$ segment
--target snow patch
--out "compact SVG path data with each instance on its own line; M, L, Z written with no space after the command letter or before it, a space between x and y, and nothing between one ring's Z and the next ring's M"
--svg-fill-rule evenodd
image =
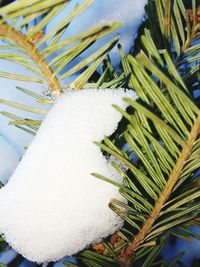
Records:
M108 206L110 199L115 198L124 201L116 187L103 181L97 179L90 175L91 172L96 172L121 183L121 178L113 170L97 146L91 142L100 141L114 132L122 116L111 105L116 104L124 108L128 105L121 99L126 96L136 99L135 93L129 91L125 92L124 89L111 89L101 90L87 89L75 93L71 92L59 97L56 103L47 116L34 140L29 147L18 167L6 186L0 190L0 231L12 247L26 258L39 263L59 260L65 256L70 256L80 251L93 242L97 242L121 228L124 221L114 213Z

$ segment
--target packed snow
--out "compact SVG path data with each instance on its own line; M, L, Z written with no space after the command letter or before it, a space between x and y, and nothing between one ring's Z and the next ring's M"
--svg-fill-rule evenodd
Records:
M34 140L29 147L18 167L5 187L0 190L0 231L11 246L26 258L39 263L59 260L64 256L70 256L80 251L93 242L97 242L121 228L124 221L114 213L108 206L110 199L115 198L124 201L117 187L93 177L91 172L96 172L121 183L121 178L114 171L97 146L92 141L100 141L114 132L122 116L111 105L116 104L126 109L126 104L121 97L127 96L136 99L135 94L131 91L124 91L124 89L114 89L98 90L88 89L77 92L69 92L59 98L47 116Z
M18 154L12 145L5 140L1 135L0 138L0 182L4 185L6 184L9 178L12 174L17 166L19 162L19 156Z
M133 47L135 38L136 38L138 33L138 29L141 24L145 14L144 6L147 4L147 0L104 0L100 1L96 0L83 12L74 19L67 28L61 39L65 39L73 36L99 24L104 23L114 20L114 21L123 22L122 27L104 37L100 39L90 48L86 51L81 54L78 60L85 58L92 53L96 51L116 36L120 36L120 42L125 52L128 53L131 48ZM46 32L49 32L68 15L72 12L77 4L81 4L86 0L71 0L64 10L54 18L50 22L47 26ZM112 61L113 66L117 66L120 61L119 52L116 46L109 54Z

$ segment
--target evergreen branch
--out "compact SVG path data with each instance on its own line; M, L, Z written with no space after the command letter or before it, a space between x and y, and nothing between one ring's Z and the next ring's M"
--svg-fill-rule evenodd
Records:
M69 1L67 0L54 0L50 2L46 0L42 2L34 0L27 4L26 10L21 7L25 4L24 0L21 0L16 3L15 2L0 9L1 18L0 25L0 38L9 40L12 45L8 46L0 46L2 50L8 49L19 50L17 51L0 53L0 58L18 63L25 67L46 81L50 90L54 93L59 93L61 90L60 85L62 80L78 71L82 68L91 64L87 70L76 80L70 86L76 87L77 90L84 86L85 84L105 58L109 52L116 43L118 39L109 42L103 47L78 63L73 67L65 68L82 53L95 43L99 39L121 27L121 23L113 21L88 29L84 32L80 33L65 40L61 40L61 36L65 31L70 23L82 12L92 4L94 0L86 0L72 10L69 15L45 35L43 33L48 23L66 7ZM35 81L41 83L45 83L39 78L32 78L19 75L8 74L1 72L1 76L14 79L25 81ZM34 26L31 26L33 20L41 17L41 21ZM18 23L17 19L23 17L22 21ZM75 44L67 49L66 46ZM57 50L61 52L56 55ZM51 54L52 58L48 59Z
M125 55L121 47L119 47L123 69L123 73L115 73L109 61L104 62L103 73L96 82L86 83L98 66L105 58L112 47L113 39L106 47L101 49L61 75L60 80L67 77L89 63L93 62L71 85L74 89L86 88L117 88L122 85L127 86L135 90L139 98L137 102L127 101L130 105L130 112L115 107L127 120L129 124L117 140L111 141L107 138L103 139L103 144L95 143L103 150L118 160L111 163L123 179L123 185L115 184L123 197L127 200L127 204L113 199L110 202L109 206L115 213L124 218L125 222L124 228L112 236L109 242L105 241L92 247L96 252L85 250L77 257L84 266L95 266L99 267L108 266L131 266L131 261L142 266L171 266L179 259L181 255L176 256L169 265L163 260L156 259L170 233L187 240L191 237L199 237L188 230L189 226L199 226L199 213L200 177L194 177L195 172L199 167L200 139L200 112L190 91L192 87L198 88L196 84L199 65L181 70L182 64L195 63L199 58L200 44L193 45L193 40L198 37L199 25L197 14L196 0L193 0L191 9L192 15L188 14L182 0L176 0L172 1L164 0L155 1L149 0L148 11L150 26L150 30L145 29L144 34L141 39L146 55L143 51L134 58ZM70 16L49 34L34 44L30 40L44 28L50 18L68 1L64 0L44 1L40 6L40 1L32 0L25 11L21 8L25 1L23 0L3 9L3 21L16 18L20 15L26 15L23 20L15 29L18 29L40 15L49 14L31 31L27 31L26 41L34 46L33 53L48 37L52 37L48 46L41 50L41 54L45 57L52 54L58 49L63 49L68 44L76 43L72 50L65 51L53 59L51 63L55 73L51 73L51 78L55 78L65 64L67 64L89 45L101 37L117 28L119 24L112 22L106 26L99 26L60 42L58 41L69 22L92 1L88 0L85 5L74 10ZM34 135L40 125L40 121L21 118L7 112L1 113L13 120L11 124ZM47 99L26 89L20 88L22 92L34 98L41 104L53 103L52 99ZM46 111L38 110L9 101L3 101L4 104L34 112L45 114ZM117 147L115 141L122 141L128 145L127 151ZM25 57L18 55L13 60L25 66ZM113 183L111 179L95 173L93 175L102 180ZM10 61L12 57L11 53L4 54L0 54ZM22 51L26 51L25 47L17 42ZM16 48L9 46L2 46L2 49ZM156 7L158 19L155 19L155 7ZM137 160L133 162L132 157L136 156ZM32 8L36 14L31 14ZM44 82L37 78L37 82ZM118 161L122 162L123 168ZM65 57L70 53L70 57Z
M15 43L25 51L27 52L27 53L33 61L40 69L42 73L48 84L49 89L55 94L59 94L61 90L59 82L56 76L53 75L53 72L46 60L43 57L41 53L37 50L32 42L27 40L27 36L23 34L15 29L14 29L9 25L5 23L4 23L0 25L0 36L11 41Z
M32 107L25 105L21 104L11 101L3 99L0 99L0 104L3 104L8 106L13 107L17 109L23 110L34 113L45 115L47 115L47 111L46 110L33 107Z
M42 9L45 13L46 10L56 6L57 5L61 4L64 2L69 2L69 0L50 0L52 1L47 0L43 0L42 2L39 0L29 0L28 2L25 0L19 0L21 1L14 2L1 8L0 13L1 16L6 19L9 18L14 18L22 16L26 16L31 14L31 15L36 12L36 13L41 11Z
M28 82L33 82L42 84L46 84L47 83L43 80L36 77L37 78L33 77L29 77L24 75L19 74L15 74L6 72L0 71L0 77L2 78L6 78L16 80Z
M143 226L139 233L135 236L133 240L128 246L129 247L124 248L121 253L119 259L121 266L129 266L130 261L132 260L138 247L143 243L145 237L150 231L155 221L158 217L164 205L168 199L175 185L179 179L182 171L192 151L194 143L200 133L200 112L195 123L191 131L191 135L182 151L179 159L171 174L165 187L163 191L155 205L153 210L149 218Z

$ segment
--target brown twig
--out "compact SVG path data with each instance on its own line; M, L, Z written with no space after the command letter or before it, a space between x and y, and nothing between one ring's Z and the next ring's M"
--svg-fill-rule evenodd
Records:
M50 90L55 94L59 94L61 90L59 82L57 78L53 75L53 71L49 65L48 64L48 63L39 51L40 50L36 49L34 43L28 40L27 41L27 36L18 31L10 26L9 24L5 23L4 23L0 25L0 36L3 36L4 38L9 40L15 43L24 50L26 51L26 52L37 66L39 67L42 73L48 84L49 90Z
M200 114L199 114L195 123L191 131L190 137L187 142L181 153L178 161L170 176L166 185L162 193L156 203L152 212L140 231L139 232L128 246L121 251L119 258L120 266L125 267L131 266L130 265L130 261L134 258L136 251L141 244L143 243L144 239L146 236L150 231L155 221L158 217L164 205L168 199L175 185L179 179L179 178L187 160L193 148L194 143L198 136L200 132Z
M170 38L171 30L171 0L166 0L166 4L165 15L165 30L167 38Z
M193 24L192 27L191 35L190 36L182 48L182 52L185 52L190 46L193 40L193 39L198 31L200 27L200 4L197 8L196 13L194 18L193 13L191 9L186 10L186 15L188 22L189 23Z
M195 36L197 32L200 27L200 24L196 25L198 26L193 27L190 37L186 42L182 48L182 53L183 53L190 47Z

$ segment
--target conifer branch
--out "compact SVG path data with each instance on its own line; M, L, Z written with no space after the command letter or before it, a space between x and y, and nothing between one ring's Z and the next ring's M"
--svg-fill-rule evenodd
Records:
M186 12L188 12L186 16L187 16L188 21L193 24L192 29L190 36L182 48L182 52L184 52L191 46L192 42L200 27L200 18L199 20L200 14L200 4L197 8L197 10L195 15L193 18L192 11L193 10L189 10Z
M184 53L191 45L194 38L200 27L200 24L196 25L195 27L193 27L190 38L188 39L182 49L182 53Z
M5 38L6 39L15 43L21 48L27 52L27 53L33 61L40 69L42 73L48 84L49 89L55 94L59 94L61 90L59 82L57 78L53 75L53 71L46 60L35 46L34 43L28 40L27 39L26 35L25 35L13 28L9 25L7 23L3 23L0 27L0 36Z
M173 170L163 191L156 203L152 212L150 216L143 226L141 230L139 232L134 238L132 242L125 248L121 251L121 253L119 257L120 266L125 267L131 266L130 265L130 261L134 258L136 251L143 242L145 237L150 231L154 223L158 217L164 205L168 199L174 187L177 182L186 163L186 162L190 155L192 151L195 141L200 133L200 113L199 113L196 121L191 131L190 137L187 142L181 153L176 165Z

